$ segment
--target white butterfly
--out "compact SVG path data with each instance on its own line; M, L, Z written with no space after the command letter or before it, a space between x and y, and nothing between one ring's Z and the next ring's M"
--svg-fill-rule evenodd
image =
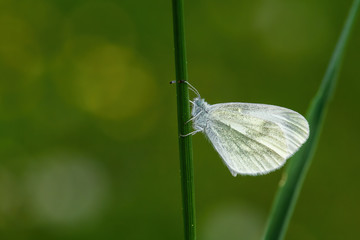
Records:
M221 157L233 176L238 174L245 175L256 175L268 173L281 167L301 146L307 139L309 135L309 126L307 121L303 116L296 112L286 108L270 105L246 103L225 103L210 105L201 98L197 90L187 82L185 81L198 96L191 103L193 104L192 115L193 127L195 131L186 135L192 135L198 132L203 132L210 141Z

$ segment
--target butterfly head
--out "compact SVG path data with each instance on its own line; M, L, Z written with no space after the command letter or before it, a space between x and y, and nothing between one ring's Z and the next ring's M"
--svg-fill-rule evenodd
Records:
M194 106L201 108L206 108L207 104L208 105L203 98L197 97L194 99Z
M203 113L207 112L207 111L209 104L202 98L198 97L194 99L193 104L192 115L195 116L199 114L201 112L205 112Z

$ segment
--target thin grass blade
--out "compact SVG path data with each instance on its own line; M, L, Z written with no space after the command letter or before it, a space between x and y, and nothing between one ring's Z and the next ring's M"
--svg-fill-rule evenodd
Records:
M354 0L341 34L336 46L320 87L311 104L307 114L307 118L310 126L310 135L308 141L294 157L290 160L280 185L272 207L267 226L263 239L268 240L274 240L283 239L284 237L305 177L312 160L320 135L327 108L336 87L336 81L338 76L346 46L360 6L360 0Z
M172 0L173 12L174 43L175 53L176 83L178 118L178 132L179 136L185 135L191 131L191 124L185 124L190 118L190 109L188 89L188 84L183 83L182 81L188 81L185 38L184 21L184 13L183 0ZM194 188L193 165L193 160L192 139L190 135L186 137L179 137L180 170L182 191L182 199L184 223L184 234L186 240L196 240L195 223L195 211Z

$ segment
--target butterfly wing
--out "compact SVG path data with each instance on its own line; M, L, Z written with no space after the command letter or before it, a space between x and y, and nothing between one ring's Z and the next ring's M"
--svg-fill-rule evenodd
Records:
M247 175L252 175L265 174L274 170L282 166L288 158L292 156L308 138L309 132L309 127L305 118L297 112L281 107L271 105L242 103L228 103L211 105L208 113L208 120L204 132L220 155L234 177L238 174Z

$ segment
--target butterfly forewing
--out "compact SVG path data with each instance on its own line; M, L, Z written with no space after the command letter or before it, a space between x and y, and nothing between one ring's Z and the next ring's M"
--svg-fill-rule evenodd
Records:
M264 174L274 170L280 167L285 163L286 159L293 155L306 140L309 134L309 129L307 121L299 114L291 110L284 108L270 105L260 104L238 103L228 103L222 104L209 105L208 112L204 117L207 121L204 132L220 155L231 172L235 177L236 174L251 175ZM194 124L196 128L196 120Z

